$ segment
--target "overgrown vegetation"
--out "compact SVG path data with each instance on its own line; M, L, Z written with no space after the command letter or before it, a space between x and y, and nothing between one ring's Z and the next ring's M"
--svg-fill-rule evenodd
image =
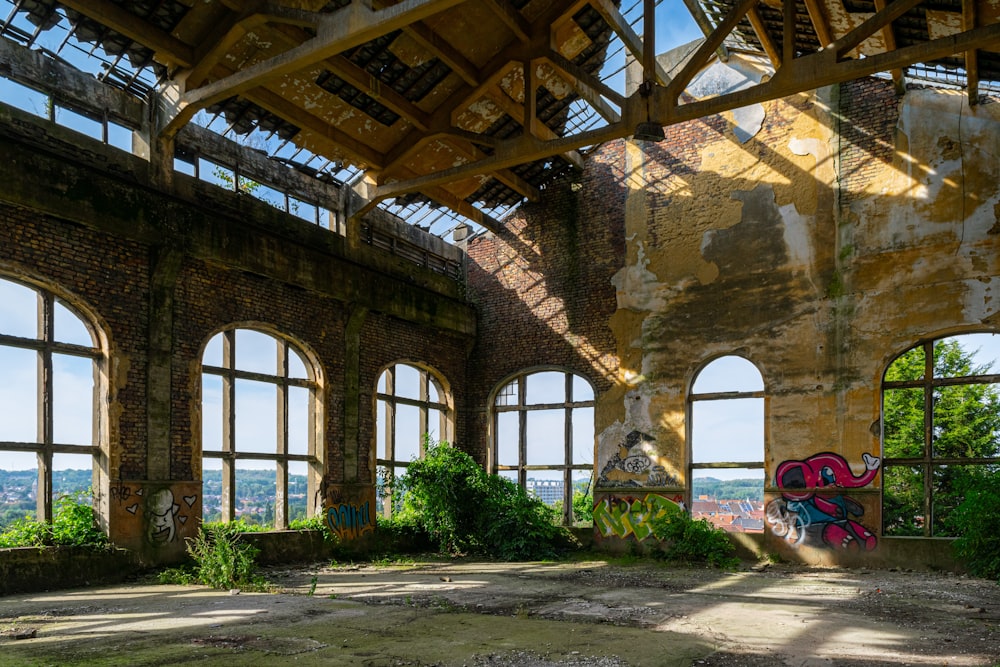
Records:
M952 519L960 537L953 544L955 555L963 561L973 575L994 579L1000 584L1000 476L995 472L983 474L973 483L966 487L965 498L953 514Z
M185 585L197 583L221 590L237 589L258 591L268 589L268 583L258 571L256 559L260 549L240 539L241 533L258 531L262 529L240 521L204 524L196 537L187 539L187 551L194 563L193 567L172 568L159 573L159 582Z
M10 524L0 535L0 548L56 546L78 546L96 548L106 548L109 543L107 538L97 526L91 500L91 495L88 491L63 496L56 501L53 508L53 520L51 524L28 518L19 519Z
M664 550L660 553L665 560L702 563L725 569L733 569L739 565L739 560L735 555L735 546L724 531L714 526L705 519L693 519L683 511L678 509L651 520L653 535L664 544Z
M444 442L428 444L425 457L410 464L394 490L402 500L402 507L394 521L400 527L419 528L426 532L439 550L455 555L473 554L507 561L552 558L568 541L568 532L556 524L553 510L507 479L488 473L468 455Z

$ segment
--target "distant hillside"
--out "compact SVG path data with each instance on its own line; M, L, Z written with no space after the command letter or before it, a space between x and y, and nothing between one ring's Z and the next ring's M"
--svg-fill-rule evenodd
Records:
M717 499L746 499L763 502L764 498L764 488L763 477L755 479L751 478L724 480L709 477L695 479L692 496L695 498L704 495Z

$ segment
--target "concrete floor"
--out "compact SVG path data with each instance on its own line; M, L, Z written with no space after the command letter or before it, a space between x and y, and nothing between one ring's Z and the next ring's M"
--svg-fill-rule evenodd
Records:
M721 665L868 666L905 665L1000 666L1000 585L954 574L801 568L777 565L734 572L667 567L649 562L623 565L591 560L560 563L427 562L378 567L355 565L267 570L278 593L241 593L147 583L0 597L0 665L284 665L527 665L537 667L553 665Z

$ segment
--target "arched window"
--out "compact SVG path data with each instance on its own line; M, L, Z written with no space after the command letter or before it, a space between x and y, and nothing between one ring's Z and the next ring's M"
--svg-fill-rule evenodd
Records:
M261 331L241 328L223 331L212 338L206 346L202 361L202 407L203 516L206 521L243 519L247 522L282 529L287 528L290 521L311 516L320 476L318 432L318 371L305 354L287 340Z
M927 341L900 355L887 368L882 385L883 503L883 533L888 535L955 536L951 514L977 480L1000 473L1000 344L1000 334L981 333L961 335Z
M404 473L410 461L423 457L427 441L451 440L452 436L452 419L451 398L440 380L429 369L402 363L396 363L386 368L378 378L376 415L378 498L380 510L386 517L392 512L392 480Z
M707 518L710 522L733 532L763 532L764 455L765 451L764 404L764 385L762 377L756 366L742 356L730 355L715 359L699 371L693 383L690 396L690 464L689 481L692 496L691 513L697 518Z
M0 277L0 461L0 465L10 476L13 488L5 490L7 497L17 499L0 507L0 527L25 515L51 522L54 499L86 491L94 485L94 473L106 416L102 377L105 360L96 325L84 318L75 308L44 288Z
M594 390L583 376L559 370L520 373L505 383L496 394L493 404L493 471L508 478L549 504L561 507L565 524L573 523L573 491L590 498L594 461Z

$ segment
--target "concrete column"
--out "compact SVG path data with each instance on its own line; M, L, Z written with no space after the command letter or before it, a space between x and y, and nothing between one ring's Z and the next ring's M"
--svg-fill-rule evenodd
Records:
M355 304L351 307L345 331L344 426L344 442L343 483L350 484L359 482L360 421L361 401L360 383L361 333L369 308Z
M170 468L171 398L174 293L178 274L182 263L182 254L178 249L155 245L151 251L151 262L147 367L147 429L146 476L148 480L169 480L171 476Z

